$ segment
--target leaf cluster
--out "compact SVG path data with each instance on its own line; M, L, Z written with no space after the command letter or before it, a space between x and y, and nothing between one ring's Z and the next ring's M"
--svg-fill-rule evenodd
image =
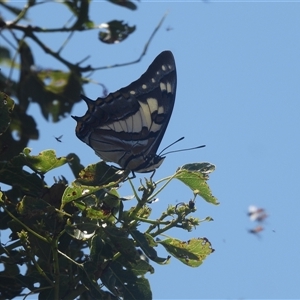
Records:
M175 174L156 183L146 179L136 191L127 173L101 162L83 168L78 157L74 154L64 157L56 157L54 150L46 150L37 155L31 155L29 149L25 148L23 152L8 162L0 162L0 180L12 188L0 193L1 199L0 226L1 230L10 229L10 241L0 246L0 255L4 270L0 272L1 281L6 283L0 286L1 296L11 298L18 295L26 288L32 293L39 293L39 298L68 299L107 299L152 299L149 281L144 275L154 273L153 263L164 265L169 263L172 256L188 266L199 267L206 257L214 251L207 238L193 238L186 242L170 237L161 239L172 227L190 231L204 221L212 221L210 217L200 220L190 215L196 211L195 200L197 194L211 204L219 204L207 186L208 172L213 171L214 166L208 163L190 164L179 168ZM193 190L194 198L186 203L180 203L175 206L168 206L158 219L151 219L151 207L157 195L173 179L178 179ZM44 174L65 164L69 164L77 178L69 184L63 177L50 187L44 181ZM133 197L124 198L117 192L121 182L131 184L133 191ZM166 257L159 256L157 248L160 244L170 254ZM23 171L24 166L28 167L31 171ZM22 267L26 269L24 274Z

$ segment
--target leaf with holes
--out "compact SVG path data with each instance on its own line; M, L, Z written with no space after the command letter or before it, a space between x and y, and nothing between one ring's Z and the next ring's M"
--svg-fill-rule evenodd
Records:
M51 170L59 167L67 163L67 158L65 157L56 157L55 151L53 150L45 150L41 152L36 156L30 155L31 151L31 149L29 148L25 148L22 153L24 158L24 164L26 165L36 172L44 174Z
M199 164L195 163L196 164L188 164L178 168L174 177L181 181L186 185L193 190L194 193L200 196L205 200L210 203L217 205L220 203L217 200L212 194L210 189L207 183L208 178L208 174L214 170L214 165L207 163L203 163Z
M162 241L158 241L158 243L165 247L166 250L173 256L179 260L183 263L191 267L197 267L201 265L206 257L211 254L214 250L211 246L211 244L207 238L194 238L186 242L171 238L169 238Z

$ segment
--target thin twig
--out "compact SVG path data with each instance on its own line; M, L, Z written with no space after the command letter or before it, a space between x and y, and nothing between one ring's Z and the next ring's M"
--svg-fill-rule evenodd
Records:
M130 62L99 67L94 68L89 65L85 67L80 67L78 63L74 64L66 60L60 56L60 52L62 47L58 51L54 51L44 44L33 32L44 32L42 33L51 32L70 32L71 28L63 28L50 30L46 30L42 28L34 26L25 26L13 24L7 24L6 28L11 29L19 30L23 31L25 35L33 40L42 48L44 52L52 56L72 70L76 70L81 73L112 68L121 67L131 65L140 62L147 52L149 46L152 40L157 32L160 28L163 22L168 14L168 12L166 12L150 36L148 40L145 45L143 50L139 57L135 60ZM74 28L71 29L74 33Z

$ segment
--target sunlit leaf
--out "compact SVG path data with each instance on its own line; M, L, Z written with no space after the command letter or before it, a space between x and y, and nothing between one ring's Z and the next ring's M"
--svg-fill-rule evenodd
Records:
M31 149L26 147L23 151L24 160L24 164L31 168L33 170L37 172L45 174L46 173L51 170L59 167L67 163L67 158L65 157L56 157L55 151L53 150L45 150L41 152L37 155L36 156L32 155L30 155L31 151Z
M173 256L178 259L183 263L191 267L197 267L201 265L206 257L211 254L215 250L211 247L211 243L205 238L192 239L187 242L184 242L177 239L169 238L162 241L158 241L158 243L165 247L166 250Z
M104 188L106 186L87 186L81 185L75 182L74 181L71 185L66 188L62 197L62 204L63 206L72 201L79 200L81 200L90 195Z
M183 166L176 171L174 178L178 179L188 186L194 193L200 196L208 202L213 204L218 205L219 203L216 198L212 195L211 191L207 183L208 178L208 174L214 170L214 165L207 163L203 163L199 164L188 164Z

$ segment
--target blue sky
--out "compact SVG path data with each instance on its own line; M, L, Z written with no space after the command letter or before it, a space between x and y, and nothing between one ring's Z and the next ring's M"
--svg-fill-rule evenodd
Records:
M300 204L299 193L300 141L299 137L300 119L300 2L261 2L233 1L229 2L199 1L188 2L170 1L159 2L155 1L138 2L138 10L134 12L100 1L92 3L91 19L100 24L115 19L128 21L130 25L137 25L137 31L125 41L117 45L104 45L97 41L98 30L76 35L63 51L64 56L75 62L91 55L89 63L95 67L130 61L139 56L148 38L165 12L169 13L162 27L153 40L146 55L139 64L97 72L92 75L93 79L106 85L111 93L138 78L161 51L168 49L173 52L177 64L178 83L176 101L172 117L161 145L162 149L180 137L185 135L185 140L173 148L184 148L206 144L206 148L188 152L181 152L169 155L155 175L156 180L172 174L180 166L186 163L207 161L216 165L216 170L210 176L209 185L221 204L217 206L210 205L198 198L196 204L198 209L195 215L200 218L211 216L215 222L204 223L191 233L172 231L170 235L185 240L195 237L208 237L216 251L198 268L190 268L173 259L168 266L155 265L155 274L148 276L152 289L154 299L284 299L300 297L300 259L299 222ZM53 125L42 120L39 125L41 140L30 144L33 155L44 149L56 149L58 157L76 151L85 166L100 159L74 135L75 121L68 116L64 121ZM178 182L172 182L159 196L160 201L151 205L154 219L167 205L190 200L192 193ZM265 208L269 216L259 238L246 232L255 225L250 222L246 214L249 204ZM69 12L57 4L48 4L47 13L57 17L57 26L67 18ZM39 25L54 26L52 18L45 18L40 5L28 16ZM38 50L36 58L37 65L60 68L48 57ZM102 88L92 83L84 87L87 96L94 99L102 95ZM50 173L47 178L49 185L53 183L53 177L65 173L69 181L73 179L70 171L66 167ZM53 49L58 49L64 39L50 34L44 38ZM80 116L86 112L86 106L83 102L75 106L72 114ZM119 192L124 196L132 193L126 183ZM32 105L29 112L39 117L40 113L36 105ZM63 134L62 143L58 143L53 137ZM57 7L63 11L57 16ZM141 175L134 181L138 184ZM165 252L159 249L162 256Z

